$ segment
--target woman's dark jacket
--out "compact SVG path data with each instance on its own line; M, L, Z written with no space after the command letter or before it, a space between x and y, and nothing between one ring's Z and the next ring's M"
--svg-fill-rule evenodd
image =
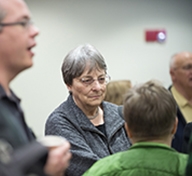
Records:
M69 167L66 172L65 176L80 176L88 169L98 160L104 157L118 152L127 150L131 145L125 130L124 126L125 120L118 114L118 106L104 101L102 104L104 115L105 124L106 136L99 130L94 126L82 111L75 103L71 95L69 95L68 99L59 106L49 117L46 123L45 132L46 135L57 135L65 137L69 141L71 145L72 158Z

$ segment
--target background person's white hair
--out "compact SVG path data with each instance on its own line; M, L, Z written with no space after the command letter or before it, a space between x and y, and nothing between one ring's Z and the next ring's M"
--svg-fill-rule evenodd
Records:
M175 58L177 54L175 54L171 57L170 62L170 70L175 68Z

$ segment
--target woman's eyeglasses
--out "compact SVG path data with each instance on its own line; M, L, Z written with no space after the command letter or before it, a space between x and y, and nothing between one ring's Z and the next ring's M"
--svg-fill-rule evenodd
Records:
M97 79L93 79L92 77L88 77L79 79L83 84L87 86L87 85L91 85L93 82L97 80L99 84L106 84L110 81L111 77L109 75L106 75L102 76Z

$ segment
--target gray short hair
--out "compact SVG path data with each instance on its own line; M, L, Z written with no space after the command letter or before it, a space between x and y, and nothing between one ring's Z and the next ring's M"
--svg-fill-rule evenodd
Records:
M150 139L157 139L160 137L165 137L171 134L173 127L175 123L177 110L176 103L170 92L165 88L157 81L152 80L145 83L134 87L129 89L124 101L124 117L133 136L141 140Z
M64 59L61 69L63 77L64 82L68 85L72 85L73 79L80 76L83 73L87 63L91 64L90 65L89 69L89 73L94 69L100 70L104 70L106 74L107 72L107 66L103 57L99 52L99 51L89 44L85 44L87 45L81 45L69 52L65 58Z

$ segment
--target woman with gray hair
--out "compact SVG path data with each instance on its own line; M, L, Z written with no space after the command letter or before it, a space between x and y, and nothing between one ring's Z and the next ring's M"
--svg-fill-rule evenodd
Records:
M124 127L124 119L118 114L118 105L103 101L105 96L106 86L110 79L110 77L107 73L107 67L103 57L93 46L88 44L86 45L81 45L70 52L65 58L62 67L62 72L64 81L70 93L67 100L65 101L57 108L51 114L47 120L45 130L45 135L57 135L65 137L71 144L71 148L72 158L69 167L66 172L66 176L80 176L98 160L109 155L122 151L127 150L131 145L125 130Z

